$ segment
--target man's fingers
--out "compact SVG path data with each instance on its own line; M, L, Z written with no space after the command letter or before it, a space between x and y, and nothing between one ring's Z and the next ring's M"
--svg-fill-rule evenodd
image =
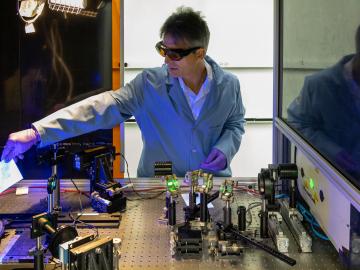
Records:
M8 162L12 160L16 155L16 149L15 144L12 140L8 140L3 151L2 155L1 160L5 160L3 161Z
M16 156L13 152L9 152L5 157L4 159L6 163L10 162L13 158L14 160Z
M200 166L201 169L206 170L212 170L211 167L212 166L208 163L202 163Z
M209 163L213 161L216 157L217 156L217 152L213 150L212 150L209 155L205 161L205 163Z
M8 162L12 159L10 158L11 156L11 150L10 148L6 146L3 151L1 159L2 160L6 161L4 162Z
M200 168L207 170L212 170L210 171L217 170L219 166L218 164L220 160L219 161L219 157L215 157L215 159L214 159L210 162L206 163L202 163L200 166Z
M218 169L219 165L220 161L221 163L221 158L220 156L216 156L214 160L210 163L208 164L211 166L216 169Z

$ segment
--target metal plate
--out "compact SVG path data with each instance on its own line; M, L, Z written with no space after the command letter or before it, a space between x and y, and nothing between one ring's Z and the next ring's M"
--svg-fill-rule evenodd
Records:
M297 264L293 268L258 249L248 246L239 257L231 257L219 259L205 258L184 258L177 260L172 258L170 250L170 228L166 225L159 223L158 219L162 216L165 204L164 195L160 199L128 201L127 209L122 218L119 229L112 228L99 229L100 236L120 237L122 241L120 265L120 269L183 269L187 270L194 269L266 269L303 269L310 270L314 269L323 270L346 269L340 264L337 252L330 243L314 239L313 246L313 253L309 254L299 253L294 240L290 234L289 256L297 260ZM47 192L33 192L25 196L16 196L12 193L0 197L0 213L8 213L33 211L37 213L46 211L47 204L44 200ZM238 205L246 205L259 199L247 193L237 193L232 208L232 221L237 224L236 210ZM77 211L79 207L79 196L75 193L64 193L62 197L62 206L66 209ZM222 220L222 208L225 204L219 199L214 201L215 208L209 211L214 220ZM252 209L252 229L259 228L258 209ZM177 207L177 221L182 223L183 215L183 201L179 200ZM0 243L0 250L5 250L4 244L11 242L14 234ZM80 229L80 235L95 233L90 229ZM88 207L88 198L81 196L83 207ZM135 183L147 187L147 185L140 181ZM154 185L159 186L159 181L153 181Z
M123 217L120 229L120 236L122 239L122 256L120 262L120 269L221 269L307 269L328 270L345 269L341 264L337 253L329 241L314 240L313 247L314 252L310 254L299 253L295 241L289 233L290 243L288 256L297 260L297 264L293 267L290 266L260 250L250 246L246 248L241 256L237 257L229 257L221 259L201 258L193 258L176 260L171 256L170 249L170 229L168 226L161 224L157 221L162 214L162 210L165 205L165 201L158 199L153 200L129 202L127 210ZM257 201L258 199L246 193L238 193L232 207L232 217L234 223L237 223L236 209L238 205L247 205L252 202ZM222 219L222 212L223 202L219 200L214 201L215 208L209 211L214 219ZM259 219L255 208L252 212L253 223L252 227L259 227ZM182 222L182 203L177 203L177 221ZM266 244L272 245L271 241Z

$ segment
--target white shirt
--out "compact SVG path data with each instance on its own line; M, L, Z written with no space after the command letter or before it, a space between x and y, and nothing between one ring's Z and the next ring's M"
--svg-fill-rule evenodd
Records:
M201 87L198 93L199 94L196 94L186 85L181 77L178 77L179 82L182 89L184 93L190 107L192 111L193 116L195 120L197 119L203 106L207 96L210 90L211 82L213 78L211 66L204 60L205 66L207 73L207 74L206 78Z

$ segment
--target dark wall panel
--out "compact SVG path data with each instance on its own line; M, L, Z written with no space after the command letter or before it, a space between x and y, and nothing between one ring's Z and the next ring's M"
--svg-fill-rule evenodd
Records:
M24 30L24 23L17 14L16 1L4 1L0 18L1 25L7 25L1 30L0 54L0 144L4 146L9 133L30 127L31 123L73 102L102 91L111 89L111 40L103 37L111 37L111 2L107 2L99 11L95 18L78 15L71 15L51 10L46 6L43 12L34 24L36 33L26 34ZM37 152L35 148L30 150L19 164L25 178L47 178L50 174L49 165L37 165ZM74 139L69 141L104 142L111 142L111 130L97 132ZM74 176L68 165L61 170L64 178Z

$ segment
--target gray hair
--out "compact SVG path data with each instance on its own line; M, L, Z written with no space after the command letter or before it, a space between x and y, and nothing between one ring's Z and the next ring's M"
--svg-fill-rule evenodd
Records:
M160 30L160 38L163 38L167 33L177 40L182 40L188 43L193 47L203 47L206 52L210 37L210 33L206 22L203 17L199 11L195 12L192 8L188 7L181 6L173 13L168 17L162 26Z

